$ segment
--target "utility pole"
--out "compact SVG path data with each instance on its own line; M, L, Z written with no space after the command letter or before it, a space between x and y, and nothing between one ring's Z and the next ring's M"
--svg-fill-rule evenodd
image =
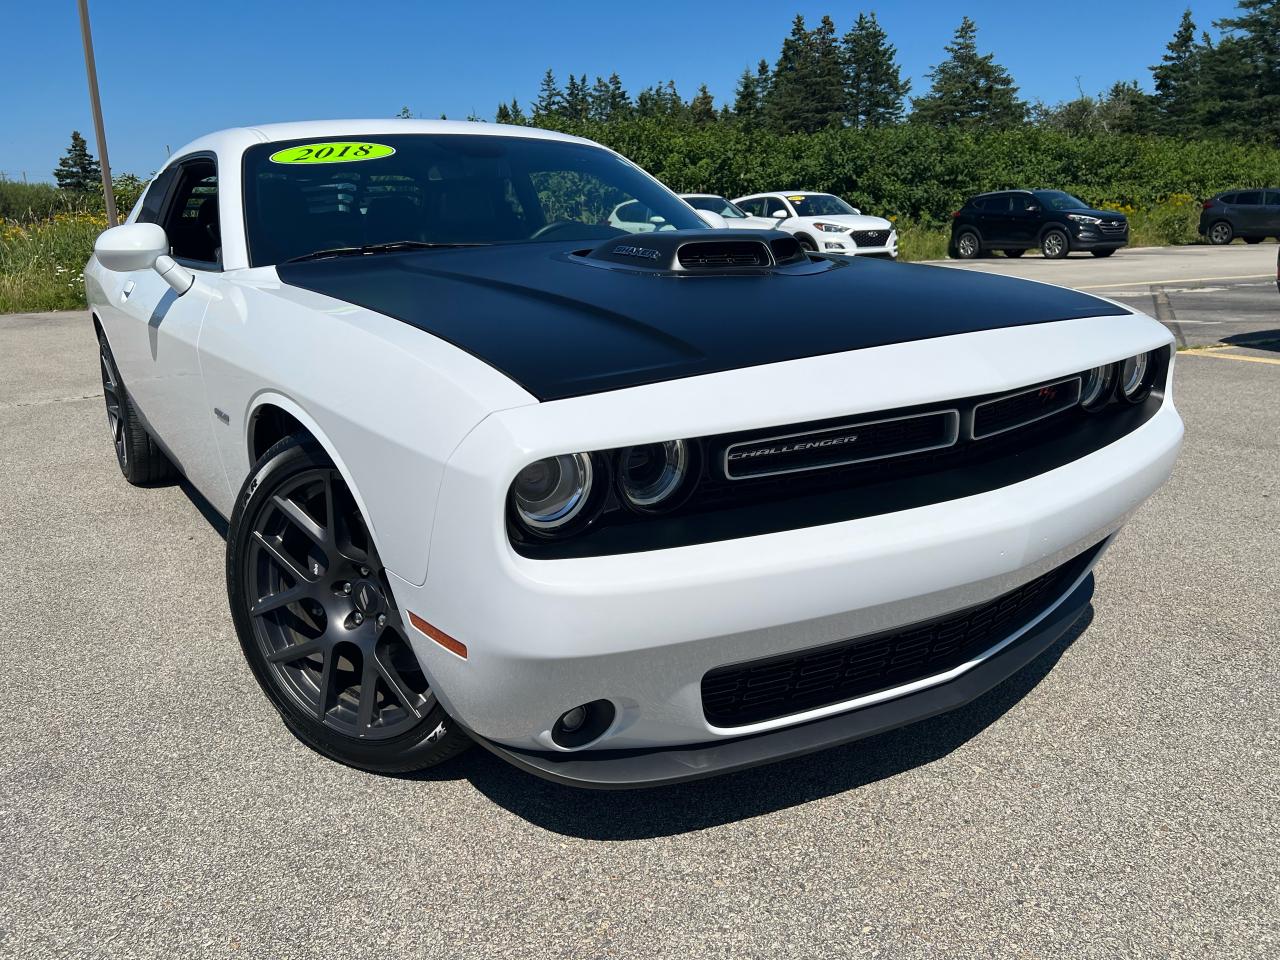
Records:
M117 225L118 219L112 183L100 98L89 18L86 0L77 0L85 58L87 76L102 177L107 216L108 226L113 227Z

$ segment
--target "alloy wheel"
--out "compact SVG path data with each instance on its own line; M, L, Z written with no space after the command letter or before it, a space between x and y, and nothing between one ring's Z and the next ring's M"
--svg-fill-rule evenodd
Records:
M360 513L336 469L311 469L290 477L266 498L252 525L243 580L248 589L253 637L278 688L294 700L301 709L332 732L362 740L385 740L409 731L430 713L436 702L407 639L382 567Z
M119 378L105 344L100 343L100 359L103 388L108 422L119 463L122 467L127 467L128 449L123 418L123 397Z
M973 257L977 251L977 240L972 234L966 233L961 235L958 241L958 248L962 257L967 258Z
M1043 244L1043 253L1046 257L1055 258L1061 255L1064 250L1064 240L1061 234L1057 232L1052 232L1044 237Z
M1221 245L1229 243L1232 237L1231 227L1226 222L1218 222L1213 225L1210 232L1210 239L1214 244Z

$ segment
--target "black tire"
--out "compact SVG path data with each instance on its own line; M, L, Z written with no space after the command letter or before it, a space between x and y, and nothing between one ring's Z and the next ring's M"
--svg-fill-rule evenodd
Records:
M1096 249L1091 251L1092 255L1097 258L1106 258L1115 253L1115 248L1109 249Z
M954 249L956 259L977 259L983 254L980 236L973 230L963 230L956 237Z
M252 469L238 496L229 527L226 560L228 596L241 647L255 678L296 738L323 755L344 764L377 773L403 773L435 766L464 751L472 741L443 710L421 671L365 523L339 473L311 437L284 438L268 450Z
M1262 237L1246 237L1242 239L1244 239L1247 244L1253 245L1261 243L1263 239Z
M100 351L100 364L107 417L119 468L126 480L133 485L149 485L172 479L177 475L176 469L147 432L119 373L105 335L99 330L97 334Z
M1061 259L1067 256L1070 249L1068 236L1065 232L1054 227L1043 234L1040 241L1040 247L1042 256L1047 259Z
M796 237L803 250L807 252L818 252L818 248L814 240L806 235L799 233Z
M1207 236L1210 244L1215 245L1224 245L1228 244L1233 240L1235 235L1232 225L1227 220L1219 220L1210 225L1207 232Z
M1025 254L1026 250L1022 248L1016 249L1006 249L1002 251L1005 257L1014 259L1022 257Z

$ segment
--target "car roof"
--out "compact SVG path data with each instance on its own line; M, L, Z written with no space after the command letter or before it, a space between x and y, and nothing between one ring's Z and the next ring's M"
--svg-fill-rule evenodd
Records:
M310 138L368 136L399 134L446 134L476 136L503 136L577 143L598 146L591 140L534 127L471 121L426 120L391 118L375 119L323 120L276 123L224 129L210 133L194 140L172 153L174 159L193 152L212 151L224 154L239 152L257 144Z

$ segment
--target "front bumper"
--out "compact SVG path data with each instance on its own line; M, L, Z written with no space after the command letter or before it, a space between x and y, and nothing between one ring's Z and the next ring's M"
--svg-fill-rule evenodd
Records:
M712 743L641 750L589 750L578 753L539 751L505 746L472 734L480 745L529 773L568 785L596 789L622 789L652 787L725 774L842 745L954 710L980 697L1036 659L1070 632L1089 604L1094 588L1093 574L1086 571L1067 594L1037 622L1002 649L957 678L946 683L824 719L756 735Z
M966 335L777 364L520 408L490 415L454 451L440 489L426 581L417 585L391 575L398 605L469 647L465 661L411 628L415 650L446 710L478 738L531 764L538 754L585 757L560 748L550 735L559 715L580 704L606 699L618 710L615 722L588 751L704 752L714 745L751 739L753 752L798 741L755 737L863 711L899 696L900 690L735 727L714 727L702 711L701 678L715 668L894 629L992 600L1043 574L1112 535L1172 471L1183 429L1167 389L1162 407L1136 431L1074 463L986 493L862 519L663 550L579 559L535 560L514 553L502 521L508 487L517 470L541 456L861 413L1022 386L1169 343L1167 331L1146 317L1096 318Z
M821 234L816 237L821 253L839 256L867 256L892 259L896 259L898 254L898 244L896 232L890 234L888 242L880 246L858 246L850 236L839 234Z
M1126 225L1124 232L1116 233L1105 232L1092 225L1076 224L1068 231L1071 250L1080 251L1087 251L1105 249L1119 249L1129 244L1129 231Z

